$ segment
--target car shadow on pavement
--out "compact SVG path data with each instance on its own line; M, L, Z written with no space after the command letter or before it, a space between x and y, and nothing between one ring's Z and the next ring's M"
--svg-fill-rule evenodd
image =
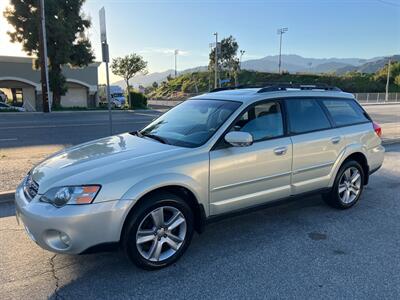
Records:
M268 266L269 259L265 252L272 251L272 255L278 254L286 248L294 248L293 239L299 238L297 233L301 230L303 243L313 243L315 237L327 237L323 222L329 222L338 212L325 206L320 197L316 196L238 216L216 222L209 225L203 234L194 236L192 243L185 255L175 264L167 268L157 271L146 271L136 268L121 252L95 254L78 256L64 256L58 255L54 262L60 288L53 295L53 300L62 297L66 299L84 297L95 298L146 298L161 297L166 298L207 297L219 297L216 289L219 285L222 291L226 288L221 280L220 275L233 274L241 270L245 273L247 268L263 268ZM216 277L217 283L213 279L216 273ZM281 248L282 242L286 247Z

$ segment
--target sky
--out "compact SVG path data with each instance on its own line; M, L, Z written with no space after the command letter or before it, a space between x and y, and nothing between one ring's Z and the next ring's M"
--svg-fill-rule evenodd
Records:
M400 53L400 0L236 0L87 0L83 8L84 13L92 19L92 25L88 34L94 48L96 60L101 61L100 35L98 11L103 5L106 11L107 35L111 58L122 56L134 52L143 56L148 63L148 72L158 72L174 68L174 49L179 49L178 62L178 70L208 64L209 44L215 40L213 33L217 31L220 38L232 35L236 38L240 48L246 51L242 60L259 58L269 55L276 55L279 51L279 38L276 28L287 27L288 31L283 37L282 53L317 58L338 57L343 58L347 57L368 58L391 55ZM6 32L11 29L1 13L0 18L0 55L27 56L22 51L20 45L10 43ZM10 0L0 0L0 13L8 4ZM99 70L100 83L104 81L104 65ZM111 75L111 82L119 80L117 76Z

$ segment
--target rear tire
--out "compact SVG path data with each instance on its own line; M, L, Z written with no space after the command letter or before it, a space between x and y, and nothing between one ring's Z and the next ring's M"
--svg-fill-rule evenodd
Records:
M335 208L342 209L347 209L351 207L356 204L359 200L362 193L365 180L365 175L362 167L358 162L353 160L349 160L342 165L337 174L335 180L334 184L331 190L328 194L324 194L323 197L324 201L329 205Z
M169 266L178 260L186 250L190 243L193 235L194 221L193 213L184 200L177 196L169 193L164 193L151 196L140 205L136 209L129 219L125 230L123 236L122 244L125 251L132 262L140 268L148 270L154 270Z

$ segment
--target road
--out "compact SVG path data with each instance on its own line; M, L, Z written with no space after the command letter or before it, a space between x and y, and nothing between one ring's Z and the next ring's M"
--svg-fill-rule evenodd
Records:
M41 249L29 239L23 229L16 223L13 204L1 204L0 209L0 299L91 299L153 299L157 298L192 299L288 298L311 299L398 299L400 295L400 184L400 144L388 146L384 166L371 179L360 202L350 210L340 211L326 206L318 196L301 199L295 202L220 221L207 226L203 234L194 236L192 244L181 260L171 267L158 271L150 272L137 269L119 252L75 256L55 255Z
M104 111L98 111L94 112L59 112L50 114L36 113L0 113L0 148L46 145L72 145L109 135L108 113ZM118 133L137 130L142 128L161 113L157 111L148 110L150 111L132 112L117 111L113 113L113 133Z

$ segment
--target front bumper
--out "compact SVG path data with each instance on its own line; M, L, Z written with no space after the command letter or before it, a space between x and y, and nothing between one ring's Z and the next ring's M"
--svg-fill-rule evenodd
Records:
M57 208L47 203L38 202L39 195L34 198L29 202L26 198L21 184L16 191L15 197L16 213L17 217L23 224L30 238L43 248L56 253L78 254L83 252L89 248L99 244L117 242L119 241L123 222L129 208L129 201L110 201L85 205L67 205L61 208Z

